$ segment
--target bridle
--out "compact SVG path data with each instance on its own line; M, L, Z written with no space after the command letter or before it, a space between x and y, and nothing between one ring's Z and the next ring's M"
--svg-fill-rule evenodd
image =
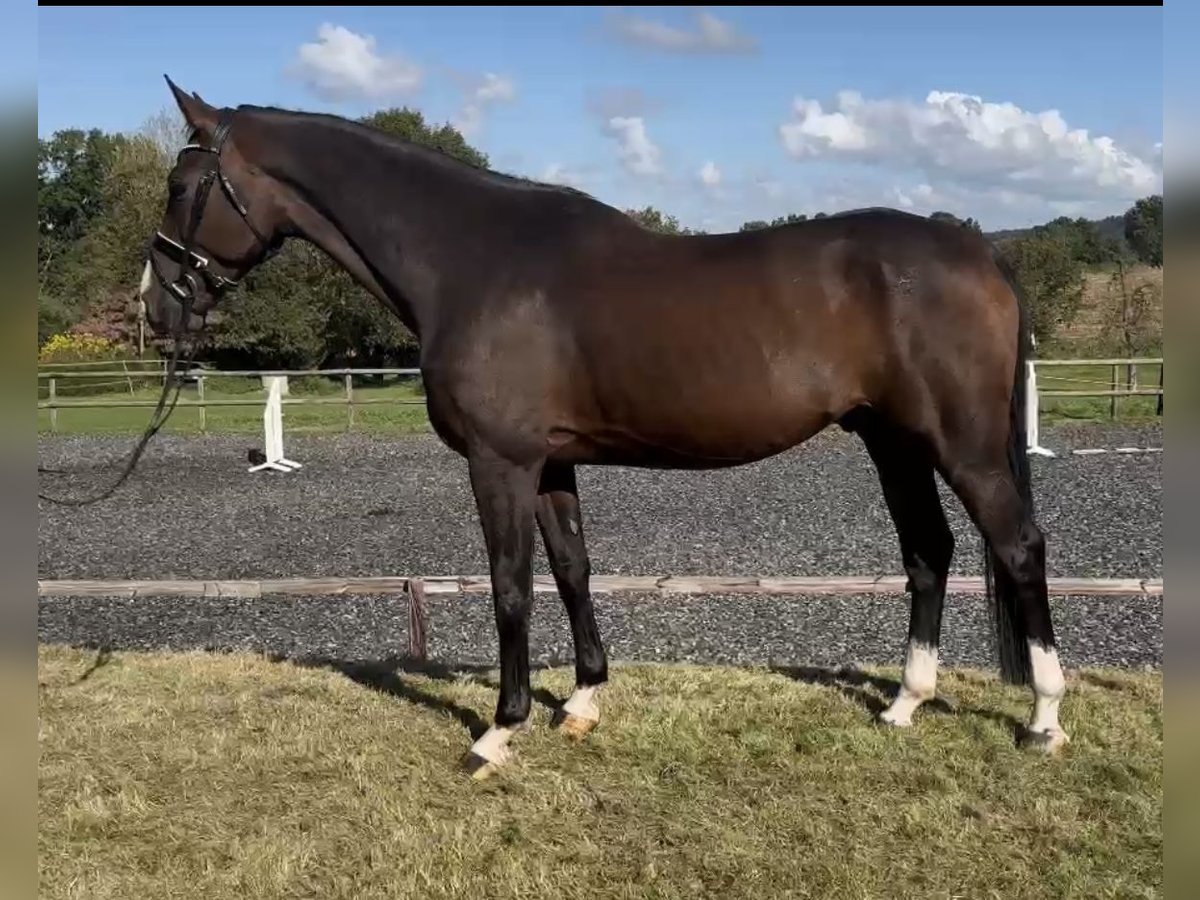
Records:
M250 219L248 210L221 167L221 152L230 132L234 110L225 107L221 112L210 145L188 144L180 150L177 159L189 152L211 153L214 162L201 176L196 188L183 243L177 242L157 230L151 240L148 256L153 273L162 287L183 305L180 320L184 328L189 323L197 288L196 273L206 281L212 293L217 294L236 286L238 281L221 275L210 268L210 260L193 250L194 237L200 225L213 184L218 183L226 197L254 236L263 251L263 261L274 255L280 248L271 244ZM180 274L175 280L167 279L159 266L154 250L171 259L180 266Z
M151 439L164 425L176 406L182 385L177 375L181 346L190 322L198 284L194 273L205 279L214 295L238 284L236 280L227 278L211 270L209 259L193 250L192 246L213 184L219 182L225 195L255 237L264 252L263 261L277 253L281 246L272 246L250 219L246 206L241 202L232 184L221 170L220 155L230 131L234 110L225 107L220 113L210 146L190 144L180 150L179 156L186 152L202 152L212 154L214 164L202 174L195 193L183 242L177 242L158 231L153 235L147 255L152 270L160 285L181 303L181 312L173 332L173 347L164 378L162 393L151 415L151 420L116 482L97 496L85 499L54 497L39 491L39 498L61 505L84 506L108 498L129 477ZM168 279L160 269L154 250L174 260L180 266L180 275L174 280ZM70 474L64 471L39 466L39 474ZM173 388L174 394L168 407L166 402ZM186 362L190 366L192 354L188 353Z

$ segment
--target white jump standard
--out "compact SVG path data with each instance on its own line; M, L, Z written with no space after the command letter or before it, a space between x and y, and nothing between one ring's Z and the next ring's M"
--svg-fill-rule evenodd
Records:
M269 469L282 472L291 472L302 468L301 464L284 457L282 438L282 388L287 376L270 376L263 380L268 380L268 396L263 416L264 428L266 462L250 467L248 471L252 473Z

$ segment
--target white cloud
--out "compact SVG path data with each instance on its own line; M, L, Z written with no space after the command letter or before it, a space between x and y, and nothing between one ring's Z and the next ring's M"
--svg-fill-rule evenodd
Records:
M586 93L585 106L589 112L605 120L618 116L643 116L661 109L661 102L649 96L638 87L609 87L607 88L589 88Z
M377 52L375 38L370 35L360 35L341 26L324 23L317 29L317 42L301 44L292 71L316 94L326 99L336 101L393 96L411 93L421 86L423 76L422 67L398 55L382 56Z
M634 16L617 16L610 20L611 27L618 36L627 42L663 51L681 53L730 54L752 53L759 47L754 39L739 33L735 27L706 12L699 12L695 17L695 29L689 30Z
M550 163L541 173L538 180L548 183L562 185L582 189L587 182L587 178L583 172L572 169L560 163Z
M721 184L722 176L720 169L711 161L706 161L697 174L697 176L701 184L710 189L718 187Z
M626 117L616 116L608 119L605 128L606 133L618 141L618 156L624 168L632 174L645 177L658 176L663 173L660 148L649 138L644 121L641 117Z
M454 124L464 136L469 137L478 132L482 125L485 112L488 108L496 104L510 102L516 97L515 84L510 78L487 72L475 85L467 89L467 94L464 105L460 111Z
M779 126L779 136L786 150L795 158L869 162L917 169L931 178L945 179L983 189L995 188L1061 202L1132 199L1161 190L1161 162L1142 158L1104 136L1092 136L1084 129L1070 129L1058 111L1028 112L1010 103L995 103L962 93L931 91L921 104L896 99L868 100L852 90L838 94L836 107L827 111L817 100L796 97L793 119Z

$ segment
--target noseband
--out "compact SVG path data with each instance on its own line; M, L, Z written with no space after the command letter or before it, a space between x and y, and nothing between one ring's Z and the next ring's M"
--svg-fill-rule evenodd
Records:
M239 198L232 184L221 169L220 154L230 132L234 111L227 108L222 110L210 146L190 144L178 151L180 157L187 152L201 152L213 155L213 165L202 174L196 189L183 243L177 242L157 230L151 241L151 248L176 262L180 267L180 275L172 281L163 274L153 251L148 254L152 270L160 285L180 301L183 307L181 325L186 330L198 286L193 272L205 279L214 294L236 286L238 282L220 275L209 268L211 260L191 249L214 181L219 183L224 193L263 249L266 259L274 254L275 250L250 219L246 207Z

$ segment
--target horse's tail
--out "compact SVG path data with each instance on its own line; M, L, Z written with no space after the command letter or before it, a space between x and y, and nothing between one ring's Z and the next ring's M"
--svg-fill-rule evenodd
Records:
M1030 464L1027 452L1026 405L1026 367L1032 348L1027 298L1013 270L997 248L993 247L993 259L1013 293L1018 305L1018 326L1016 362L1010 399L1007 456L1010 473L1025 509L1027 519L1033 519L1034 509ZM1014 684L1030 684L1030 661L1024 620L1015 585L1002 562L985 538L984 545L984 563L985 583L993 627L995 631L1001 677L1003 681Z

